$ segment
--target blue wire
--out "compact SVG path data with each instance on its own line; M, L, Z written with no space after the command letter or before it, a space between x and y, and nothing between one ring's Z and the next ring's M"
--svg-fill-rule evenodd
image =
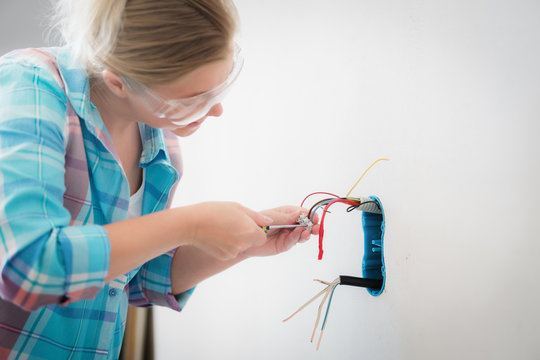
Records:
M321 207L328 204L329 203L334 200L336 199L332 199L327 201L326 201L316 206L312 211L311 219L309 220L313 221L313 219L317 210Z
M327 320L327 318L329 311L332 300L332 299L335 289L338 287L336 286L341 284L337 284L333 289L329 299L325 315L321 329L322 332L324 328Z

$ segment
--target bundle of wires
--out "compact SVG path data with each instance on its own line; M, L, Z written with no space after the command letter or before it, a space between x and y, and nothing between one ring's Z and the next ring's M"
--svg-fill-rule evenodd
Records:
M324 221L329 208L336 203L340 203L348 205L347 212L354 210L364 205L371 204L376 204L378 203L369 199L350 197L350 194L362 179L367 172L378 162L384 160L390 160L388 159L382 158L377 160L369 166L355 184L350 190L344 198L331 193L325 192L314 192L305 197L300 206L303 207L303 206L307 199L314 195L330 195L332 197L321 200L314 204L310 209L308 213L308 218L313 222L316 213L321 207L323 210L322 216L320 221L319 240L319 248L318 259L322 260L323 255Z
M319 240L319 250L318 259L321 260L323 255L324 220L330 206L337 203L348 205L347 212L357 209L372 212L380 212L381 210L377 202L368 198L360 198L350 197L350 194L368 171L379 161L388 159L381 158L375 161L362 175L344 198L331 193L323 192L315 192L306 196L302 202L301 206L303 206L307 199L315 195L326 195L331 196L315 203L310 209L308 213L308 218L313 222L316 212L322 207L323 213L320 221ZM329 282L316 279L314 280L327 286L320 292L290 316L282 321L287 321L297 314L318 298L324 296L319 306L315 324L311 338L312 343L323 312L324 303L328 300L326 309L317 346L318 351L327 323L328 316L334 292L338 285L343 285L367 287L380 287L379 280L375 279L366 279L347 276L339 276L336 280Z
M329 297L328 303L322 325L320 332L319 338L316 349L319 350L320 344L326 327L328 315L334 292L337 286L340 285L340 278L338 278L332 282L328 282L317 279L314 280L328 286L320 292L306 303L290 316L283 320L284 323L289 320L314 301L321 296L323 296L323 299L319 306L316 320L312 335L310 341L313 342L317 328L321 318L322 311L324 304Z
M332 195L332 198L326 198L315 203L310 209L308 213L308 217L313 223L316 212L321 208L323 208L322 216L320 221L319 240L319 248L318 259L322 261L323 253L324 223L326 215L329 211L330 206L339 203L349 205L346 211L350 212L358 208L363 205L372 204L378 205L376 201L350 197L340 197L336 195L324 192L315 192L307 196L302 203L301 207L307 199L313 195L322 194Z

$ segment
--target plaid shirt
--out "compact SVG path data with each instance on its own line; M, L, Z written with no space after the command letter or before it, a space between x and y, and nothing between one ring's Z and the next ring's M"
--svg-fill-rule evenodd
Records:
M175 296L171 294L170 268L173 252L162 255L108 283L104 282L109 267L110 247L108 236L102 225L126 219L129 202L129 186L121 168L118 156L98 111L90 101L89 82L83 70L71 61L69 48L19 50L0 57L0 359L118 359L123 334L128 303L138 306L162 305L180 311L194 289ZM142 125L143 147L139 165L147 170L143 198L143 215L167 208L181 173L181 159L176 137L169 132Z

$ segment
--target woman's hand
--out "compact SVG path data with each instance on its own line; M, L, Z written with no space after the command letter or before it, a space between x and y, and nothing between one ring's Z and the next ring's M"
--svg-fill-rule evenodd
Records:
M176 209L182 210L182 216L190 226L183 222L181 229L191 228L185 236L191 240L186 244L191 246L180 246L175 253L171 267L172 289L175 294L186 291L205 279L223 270L248 257L276 255L289 249L297 243L305 241L313 234L319 234L318 216L313 219L314 225L310 233L302 227L291 229L275 229L265 233L261 227L271 225L294 225L300 214L309 212L301 207L287 206L264 211L258 213L235 203L221 202L209 202ZM173 227L178 226L175 222L178 218L172 217Z
M233 259L250 248L264 245L267 241L266 233L262 230L261 226L266 226L272 224L272 218L267 217L262 214L249 209L237 203L231 202L207 202L193 205L193 211L194 227L192 244L212 256L220 260L228 260Z
M242 255L247 257L276 255L292 248L296 243L307 241L311 235L317 235L319 231L318 216L316 215L313 220L313 226L311 232L307 231L305 227L301 227L290 229L273 229L268 232L266 242L258 246L253 246L242 253ZM307 210L303 208L294 206L284 206L273 209L261 211L260 213L272 219L271 225L291 225L296 224L299 216L303 213L308 214Z

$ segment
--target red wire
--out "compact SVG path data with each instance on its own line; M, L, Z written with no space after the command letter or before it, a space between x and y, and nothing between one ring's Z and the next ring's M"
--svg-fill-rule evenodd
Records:
M318 260L322 260L323 254L324 253L323 248L324 226L324 220L328 209L332 204L337 203L344 203L350 205L358 205L358 202L341 198L339 198L334 200L329 203L324 207L323 212L320 223L319 236L319 249Z
M336 195L331 193L325 192L314 192L305 197L301 204L301 207L303 207L304 202L310 197L317 194L323 194L330 195L334 197L338 198L340 197Z

